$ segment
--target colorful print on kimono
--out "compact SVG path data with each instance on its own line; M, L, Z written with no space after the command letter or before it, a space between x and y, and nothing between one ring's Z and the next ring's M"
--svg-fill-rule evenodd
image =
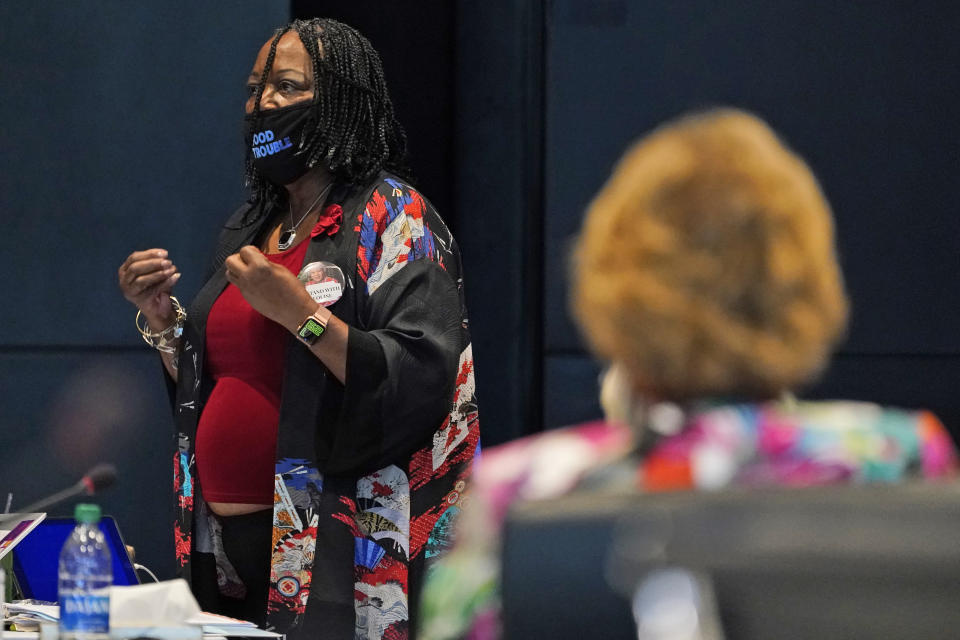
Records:
M414 454L411 461L410 489L416 490L426 485L432 480L443 476L453 467L467 459L474 457L479 451L479 418L472 352L472 346L468 344L460 356L456 386L453 397L451 411L440 428L433 435L432 448L419 451Z
M360 240L358 250L358 269L361 279L367 283L367 293L372 294L381 285L410 261L426 257L434 259L443 267L443 262L436 250L433 233L423 219L426 205L420 193L393 179L386 179L386 183L393 189L388 197L378 191L374 192L360 221Z
M181 512L190 512L193 507L193 475L191 471L192 464L189 438L181 433L178 438L178 449L174 457L174 491ZM182 530L179 517L174 523L174 535L176 559L179 566L183 567L189 562L191 546L191 532Z
M472 352L472 345L468 345L460 355L452 411L440 430L434 433L432 455L432 469L434 474L445 471L448 457L469 435L471 426L478 421L478 408L476 400L476 387L473 373L474 367Z
M410 493L409 483L406 474L397 466L391 465L358 480L357 487L357 503L358 511L356 519L360 531L367 537L373 540L392 556L405 561L409 554L408 543L409 539Z
M270 613L284 611L293 614L296 619L304 613L309 595L313 563L316 550L316 536L319 517L316 510L322 490L322 476L308 460L283 458L276 462L274 505L273 544L268 609Z
M461 354L451 412L433 438L432 447L414 453L411 464L411 488L416 490L445 475L455 468L460 470L455 484L442 501L413 519L411 527L411 557L416 557L424 548L428 559L437 557L452 547L454 536L453 523L465 500L464 492L471 465L461 464L479 454L479 422L473 366L472 348L469 344Z
M407 640L409 633L409 614L407 605L406 586L394 581L389 581L378 585L372 585L360 582L356 584L357 594L355 639L370 640Z
M455 524L464 500L465 479L461 479L456 484L453 491L448 494L444 502L446 507L431 529L424 550L425 556L428 560L440 556L452 548L455 541Z
M178 450L174 462L174 491L178 498L179 508L186 510L193 509L193 480L191 471L189 438L181 433L178 438Z
M354 590L356 621L355 638L378 640L382 638L406 638L408 633L408 566L410 531L410 488L406 474L397 466L391 465L358 480L356 502L345 497L340 499L350 512L333 515L351 528L355 541L354 576L355 581Z

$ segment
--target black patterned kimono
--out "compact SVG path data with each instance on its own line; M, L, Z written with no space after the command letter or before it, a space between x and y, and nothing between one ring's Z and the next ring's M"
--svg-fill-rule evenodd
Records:
M304 264L324 260L339 265L348 280L342 297L329 309L349 326L346 383L342 386L307 348L291 336L287 343L277 445L268 627L291 637L409 638L415 626L418 594L428 563L448 548L472 460L479 450L479 428L472 358L457 245L433 207L413 189L389 174L381 174L373 184L332 196L343 208L343 227L331 237L323 233L310 239ZM190 580L192 551L218 552L218 533L206 511L194 471L193 450L198 419L213 383L203 371L205 323L211 306L226 284L222 260L256 239L264 222L242 226L246 205L227 222L217 250L213 274L192 303L182 339L174 406L177 435L175 477L178 517L175 528L177 558L183 575ZM230 592L232 570L219 553L217 573L222 592Z

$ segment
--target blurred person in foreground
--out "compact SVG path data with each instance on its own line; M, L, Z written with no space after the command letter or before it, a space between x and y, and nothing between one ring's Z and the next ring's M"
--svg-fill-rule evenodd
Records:
M422 638L493 638L499 636L498 561L500 528L510 504L627 482L641 491L716 489L731 486L807 486L840 483L895 482L909 475L936 478L952 476L956 465L952 442L937 418L927 411L902 411L856 402L799 402L788 394L817 377L844 329L849 309L837 263L830 210L810 169L758 118L740 111L724 109L684 117L655 130L628 151L589 208L575 252L571 291L575 316L594 353L612 364L602 380L601 400L607 420L544 433L487 451L477 468L469 507L461 520L455 550L431 569L423 599Z

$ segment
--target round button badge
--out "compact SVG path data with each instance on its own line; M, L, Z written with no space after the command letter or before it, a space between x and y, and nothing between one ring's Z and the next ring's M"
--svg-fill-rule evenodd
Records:
M342 270L335 264L325 261L311 262L303 268L297 278L304 284L307 291L318 304L327 307L333 304L342 297L346 281Z

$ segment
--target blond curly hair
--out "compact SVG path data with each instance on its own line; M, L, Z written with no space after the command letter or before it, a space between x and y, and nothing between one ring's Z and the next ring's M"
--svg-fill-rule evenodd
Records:
M828 204L805 161L785 147L763 121L743 111L724 109L684 117L655 130L626 153L609 180L590 205L574 254L572 297L573 311L594 353L624 366L636 387L662 399L685 400L707 396L769 398L809 381L823 368L846 323L848 306L835 253L832 220Z

